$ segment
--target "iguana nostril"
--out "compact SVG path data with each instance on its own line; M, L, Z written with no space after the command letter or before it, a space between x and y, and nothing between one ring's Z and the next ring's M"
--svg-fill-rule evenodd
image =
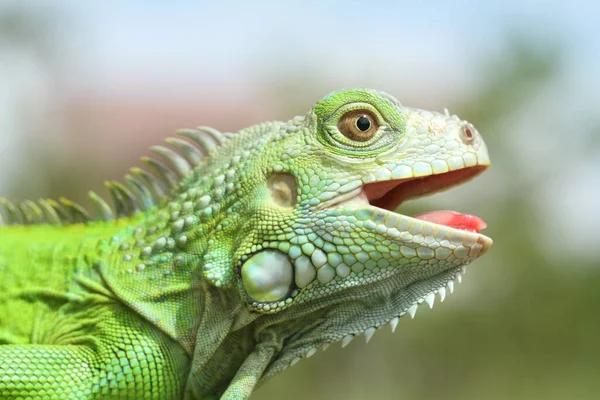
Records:
M475 136L474 132L474 128L471 124L467 124L463 126L461 138L465 144L471 144L473 141Z

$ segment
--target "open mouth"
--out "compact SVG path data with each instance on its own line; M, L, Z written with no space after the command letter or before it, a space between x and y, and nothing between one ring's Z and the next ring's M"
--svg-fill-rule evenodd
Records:
M415 178L410 178L369 183L363 186L362 190L370 205L393 212L400 204L407 200L412 199L442 191L458 185L470 180L485 171L488 166L482 165L470 167L444 173ZM478 217L453 211L444 210L424 213L414 216L413 218L461 230L478 233L487 226L483 220Z

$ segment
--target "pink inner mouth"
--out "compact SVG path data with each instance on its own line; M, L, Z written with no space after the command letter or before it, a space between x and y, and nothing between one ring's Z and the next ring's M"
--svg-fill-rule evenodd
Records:
M422 177L378 182L371 183L363 186L363 191L371 205L391 211L395 209L406 200L427 195L444 190L470 180L484 171L488 167L479 165L449 172ZM444 210L424 213L418 215L414 218L462 230L478 233L487 227L486 223L477 216Z
M414 218L446 226L457 229L478 233L488 225L480 218L476 216L468 214L462 214L454 211L444 210L442 211L436 211L424 213L414 216Z

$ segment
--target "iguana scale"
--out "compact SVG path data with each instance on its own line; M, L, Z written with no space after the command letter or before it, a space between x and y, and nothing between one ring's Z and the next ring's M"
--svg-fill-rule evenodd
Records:
M493 242L478 231L485 226L479 218L443 210L412 217L393 212L403 201L443 190L471 179L490 166L486 146L474 126L453 115L406 108L390 95L371 90L357 89L332 93L318 102L306 115L284 122L263 123L230 135L207 127L182 130L177 138L166 139L171 147L157 146L152 149L159 157L142 159L150 171L133 167L125 185L114 181L107 184L115 209L91 192L95 218L82 207L66 199L2 203L4 226L0 226L0 399L245 399L266 379L336 341L346 345L356 335L363 334L368 341L377 329L389 323L394 330L402 315L413 315L422 301L433 305L436 293L443 299L463 267L486 252Z

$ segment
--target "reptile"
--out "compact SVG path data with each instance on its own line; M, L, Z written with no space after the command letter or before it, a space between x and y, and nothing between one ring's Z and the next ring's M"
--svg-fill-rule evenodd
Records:
M377 329L389 324L393 331L404 315L414 316L420 303L433 305L437 294L442 300L462 276L465 266L486 252L493 241L479 232L486 226L479 217L450 211L434 211L411 217L394 211L405 201L451 188L480 174L491 165L484 141L473 125L448 112L438 113L405 107L390 95L367 88L337 91L321 99L308 113L285 122L265 122L232 134L205 127L180 130L163 145L152 147L152 157L141 158L146 168L133 167L123 182L106 182L113 206L91 191L91 211L68 199L13 202L2 199L0 235L0 399L245 399L268 378L337 341L345 346L358 334L369 340Z

